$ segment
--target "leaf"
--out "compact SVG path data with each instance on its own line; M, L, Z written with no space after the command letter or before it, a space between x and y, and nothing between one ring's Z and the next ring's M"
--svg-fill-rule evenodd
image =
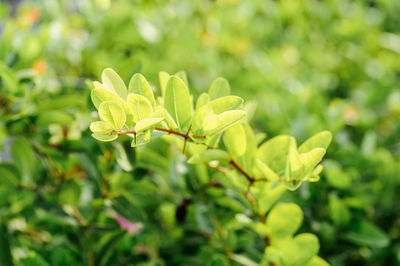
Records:
M108 134L113 131L113 129L111 125L103 121L95 121L90 124L90 129L92 132L100 135L101 134Z
M126 99L128 92L126 86L124 82L121 78L114 70L110 68L107 68L103 70L102 75L102 81L105 87L109 90L114 92L122 98L122 99Z
M329 266L329 265L326 261L321 258L317 256L314 256L311 260L307 266Z
M289 152L289 148L296 146L296 142L294 138L290 136L285 135L281 135L273 138L269 140L260 146L257 153L257 157L264 163L272 170L279 175L283 174L286 166L287 158Z
M291 203L279 203L269 212L266 220L266 224L269 229L272 238L285 238L293 235L297 231L301 224L303 220L303 213L301 209L298 205Z
M292 251L295 251L293 255L293 253L289 255L292 262L290 265L299 266L307 265L307 263L311 261L314 256L318 254L319 248L319 243L318 239L315 235L307 233L297 235L294 239L294 243L297 247L297 249L292 249Z
M112 101L107 101L102 103L101 103L99 107L99 115L101 119L102 120L110 125L113 129L118 131L119 130L123 127L126 121L126 118L125 113L121 106L117 103Z
M198 98L196 104L196 110L198 110L203 106L207 104L208 104L209 100L209 95L206 93L202 93Z
M285 176L286 176L286 180L301 180L303 176L304 168L300 157L296 149L290 146L289 150L286 167L286 171Z
M266 178L270 181L274 182L279 180L279 176L271 169L264 163L261 160L257 159L256 160L256 164L258 168L261 172L265 178Z
M177 126L175 122L164 107L162 107L158 106L156 111L155 111L151 114L151 118L165 118L165 119L167 122L169 128L177 128Z
M338 228L342 228L348 225L350 221L351 217L351 214L346 204L341 200L334 194L330 194L329 197L329 206L330 216L333 221Z
M322 148L326 150L328 147L332 139L332 134L328 131L323 131L311 137L307 140L301 145L299 146L298 151L300 153L305 153L310 151L316 148Z
M9 234L7 228L4 224L0 223L0 265L5 266L10 266L14 265L13 262L11 252L11 245L9 239Z
M11 154L13 161L13 163L18 170L22 178L22 182L28 184L32 184L34 179L36 178L35 174L39 163L29 142L26 138L22 137L17 137L14 141L11 146Z
M146 79L142 74L138 73L134 74L130 81L129 86L129 92L144 96L145 97L149 100L152 106L155 106L155 100L153 92L150 85Z
M54 110L52 111L47 111L39 114L39 115L36 121L36 125L39 126L47 126L51 124L68 125L74 122L74 121L73 117L69 114L63 111Z
M133 112L133 121L136 123L141 120L150 117L153 111L152 105L151 104L149 100L144 96L136 94L129 94L127 100L129 106Z
M307 174L313 170L322 159L325 154L325 149L321 148L315 148L308 152L300 155L301 160L305 168L305 173Z
M344 239L348 241L357 245L370 247L373 248L383 248L387 247L390 243L390 239L387 234L378 227L370 222L361 220L362 221L357 221L353 223L349 231L344 235Z
M220 77L216 79L215 79L212 84L208 92L209 95L211 100L230 95L230 87L228 81L225 79Z
M141 120L136 124L135 129L135 131L138 133L142 131L144 131L148 129L153 127L161 122L165 118L149 118Z
M260 212L263 216L278 199L283 193L287 190L285 186L280 184L276 186L273 186L270 184L263 183L264 187L268 188L269 189L262 190L257 196L258 208L259 214ZM257 182L260 184L263 182Z
M224 142L225 146L233 155L238 157L241 156L245 153L246 149L246 134L244 129L242 125L240 124L236 124L228 128L224 133Z
M167 85L167 83L170 77L170 75L166 72L161 71L160 73L159 71L159 78L161 90L162 97L165 98L165 93Z
M243 100L243 99L237 96L226 96L214 100L209 102L208 104L202 106L199 110L211 110L217 115L230 110L234 110L240 107L244 101Z
M196 154L191 157L188 161L188 163L192 164L196 164L205 163L216 160L217 161L229 161L230 157L228 153L222 150L219 150L209 149L202 152Z
M190 95L187 87L183 81L179 78L173 75L168 81L165 95L164 104L166 109L176 123L179 129L184 131L188 129L190 122L192 118L192 104Z
M64 182L61 187L59 192L58 193L58 198L60 202L60 203L65 204L72 205L76 206L79 202L81 195L82 190L79 184L73 181L68 181L70 182Z
M110 135L99 134L93 133L92 136L93 137L98 140L100 141L109 142L107 141L112 141L118 138L118 136L116 134Z
M98 110L100 105L100 104L105 101L113 101L119 104L123 109L125 113L126 117L126 122L128 126L132 126L133 120L133 112L127 103L114 93L105 89L93 89L91 92L91 98L93 103Z
M123 230L119 230L111 233L105 236L101 239L100 247L95 258L95 262L94 265L97 265L101 266L106 265L110 265L111 263L110 259L112 258L112 255L118 244L126 234L127 231Z
M221 133L228 128L238 122L243 118L245 117L245 112L243 111L237 110L233 110L231 111L227 111L219 115L210 114L210 113L207 115L203 123L203 125L204 131L206 135L212 135Z
M175 77L176 76L182 80L186 85L188 88L189 86L188 79L185 71L181 70L182 71L177 71L179 72L175 73Z

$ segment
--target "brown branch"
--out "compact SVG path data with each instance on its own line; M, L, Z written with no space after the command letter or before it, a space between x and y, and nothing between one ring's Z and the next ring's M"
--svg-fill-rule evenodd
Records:
M246 177L246 179L251 183L249 184L253 184L256 180L255 178L250 176L232 157L231 156L231 160L228 162L233 166L234 166L240 173Z

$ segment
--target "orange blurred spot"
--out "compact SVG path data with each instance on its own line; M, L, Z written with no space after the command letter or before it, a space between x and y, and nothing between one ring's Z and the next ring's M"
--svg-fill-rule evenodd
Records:
M33 9L25 11L23 14L24 19L26 19L29 24L32 24L38 20L41 16L41 9L39 8L33 8Z
M47 64L45 60L39 60L35 61L35 62L32 67L35 72L39 75L43 75L46 72L47 68Z

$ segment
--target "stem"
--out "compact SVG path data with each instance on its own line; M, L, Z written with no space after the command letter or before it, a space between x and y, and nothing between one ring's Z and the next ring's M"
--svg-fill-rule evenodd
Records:
M240 173L246 177L246 179L251 183L249 184L253 184L256 180L255 178L250 176L236 161L232 158L231 159L229 163L237 169Z

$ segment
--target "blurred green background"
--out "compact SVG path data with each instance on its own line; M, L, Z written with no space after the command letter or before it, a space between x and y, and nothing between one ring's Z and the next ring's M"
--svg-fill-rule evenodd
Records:
M305 184L296 192L286 192L284 199L300 204L306 216L302 229L319 236L321 247L319 255L333 265L400 265L400 1L383 0L355 1L345 0L217 1L37 0L0 2L0 257L5 265L11 261L21 265L205 265L222 244L217 239L209 244L206 235L212 232L205 211L205 205L194 205L188 211L189 222L182 226L175 219L174 212L186 204L185 197L192 193L193 188L182 183L188 176L183 159L163 142L153 144L139 156L125 143L99 143L90 136L88 125L97 116L90 101L88 81L99 79L103 68L113 67L126 82L135 72L141 72L158 88L158 71L174 73L180 70L187 71L192 92L197 95L206 90L216 77L223 76L230 82L233 93L242 97L250 103L254 112L251 124L259 132L265 132L269 138L279 134L292 134L301 142L320 130L330 130L335 136L326 156L321 182ZM241 251L256 261L261 256L263 243L254 233L233 229L228 238L232 249ZM118 216L133 221L140 221L147 226L137 235L119 229ZM236 205L218 208L218 214L228 219Z

